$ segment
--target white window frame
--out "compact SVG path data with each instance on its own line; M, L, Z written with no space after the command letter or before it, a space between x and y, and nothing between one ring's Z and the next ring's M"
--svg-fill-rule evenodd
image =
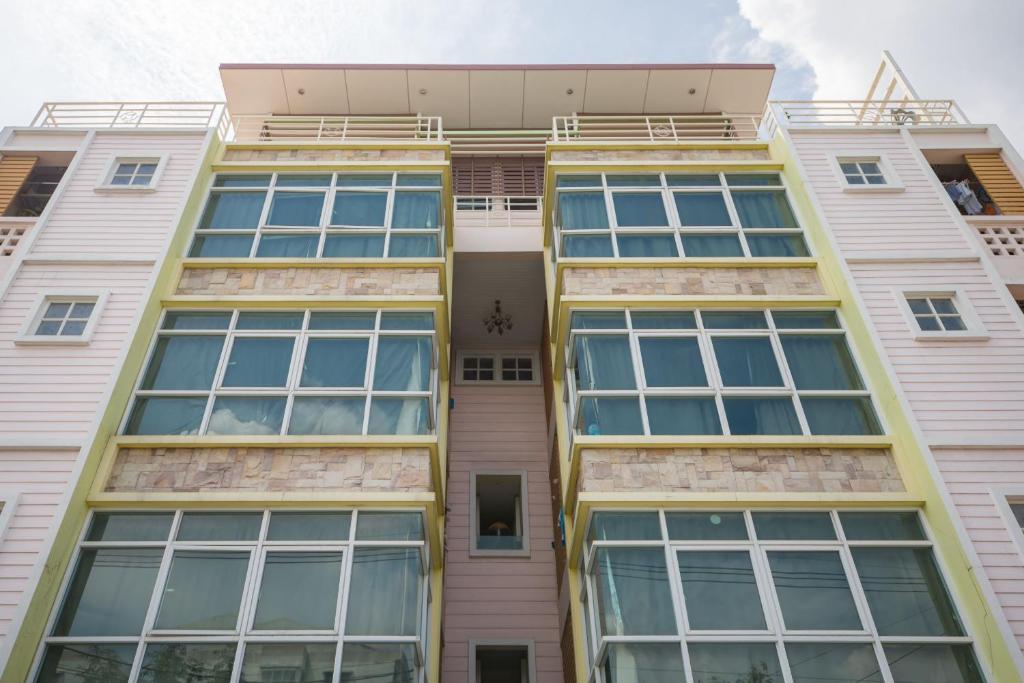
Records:
M32 313L24 322L14 341L16 345L57 345L84 346L90 343L109 296L109 290L82 289L72 292L65 290L47 290L38 294L31 308ZM34 332L40 323L49 304L62 302L79 303L90 303L94 306L82 334L65 336L57 335L39 335Z
M730 398L785 398L792 401L800 431L792 437L814 437L804 411L802 398L866 398L872 407L882 437L889 433L883 412L879 409L871 383L863 369L864 365L851 342L839 311L831 308L811 309L777 308L765 309L726 309L709 306L683 309L659 309L655 307L629 307L613 309L575 309L570 312L570 335L565 348L565 390L566 412L570 433L573 437L587 435L578 430L580 415L578 408L584 397L638 397L643 433L625 436L632 439L652 436L645 399L655 397L706 398L714 400L722 432L713 436L732 436L723 400ZM798 389L782 345L782 338L788 335L805 335L841 337L845 342L864 388L827 390ZM635 388L619 390L584 390L576 388L575 373L577 365L575 340L577 336L606 336L627 336L634 373ZM707 382L707 386L665 388L648 386L639 341L647 337L692 338L697 340ZM769 339L782 383L775 387L733 387L724 385L714 346L714 339L728 337ZM632 314L638 312L693 313L697 327L688 329L636 329L632 321ZM837 328L779 328L772 314L794 312L833 312L838 323ZM705 327L702 314L721 312L744 313L761 313L766 319L765 328L725 329ZM618 329L572 329L571 314L575 312L584 313L597 312L624 313L626 326ZM625 435L601 435L620 440ZM735 435L747 438L760 438L756 435ZM683 440L694 437L678 435Z
M295 397L361 398L365 400L362 428L359 435L323 435L323 438L344 439L351 437L396 435L368 434L373 398L425 399L428 405L427 432L420 436L436 434L439 421L439 361L436 312L431 309L310 309L298 308L276 309L240 309L190 308L163 310L158 327L152 337L145 361L136 380L131 401L122 417L118 434L125 434L137 400L146 397L206 397L206 406L196 436L218 438L226 435L208 434L209 426L217 398L246 397L282 397L286 401L280 432L275 437L307 437L315 435L292 435L288 433ZM225 336L211 389L187 390L143 389L142 384L161 336L197 336ZM300 386L302 367L309 339L365 338L369 341L364 379L361 387L324 388ZM225 387L223 383L235 340L241 338L290 338L294 340L285 386L271 388ZM407 337L429 337L431 341L431 365L427 388L423 391L374 389L373 385L379 340L383 337ZM373 328L348 330L315 330L310 328L312 313L353 312L374 315ZM163 326L168 313L223 313L230 317L226 328L194 330L166 330ZM238 320L241 313L293 313L301 315L301 326L291 329L238 329ZM390 313L432 313L434 330L381 329L383 316ZM262 438L254 434L238 436Z
M1024 485L993 486L989 492L999 515L1003 521L1022 561L1024 561L1024 530L1018 523L1011 506L1016 505L1024 505Z
M8 530L20 500L21 492L12 488L0 488L0 523L0 545L4 542Z
M128 681L138 681L147 645L159 643L232 643L236 648L230 681L234 683L240 680L246 645L270 642L335 643L334 682L339 683L344 649L346 643L410 644L415 646L417 672L416 683L426 683L430 652L426 646L433 609L437 609L431 589L431 569L428 519L424 509L417 507L387 507L267 508L263 507L185 508L172 506L146 509L134 507L90 511L77 540L72 558L64 573L57 599L52 605L44 634L40 640L29 680L36 680L48 645L84 643L130 643L136 646ZM163 555L149 600L143 625L138 636L51 636L64 607L83 549L104 548L163 548ZM177 550L232 551L249 551L249 557L235 629L212 631L173 631L155 629L155 622L174 555ZM328 631L298 630L255 630L250 627L258 605L259 589L268 549L275 551L342 552L343 558L334 626ZM355 549L364 547L414 548L419 551L421 574L417 635L365 636L345 634ZM271 541L267 539L270 516L276 512L316 512L350 512L349 537L335 541ZM158 541L88 541L87 536L96 512L122 513L143 512L173 514L167 539ZM257 540L241 541L185 541L177 539L183 513L261 513L262 518ZM423 527L424 539L411 541L361 540L356 538L358 519L361 512L393 512L418 513Z
M537 683L535 656L535 641L531 640L499 639L470 639L469 643L468 670L469 668L468 683L477 683L476 670L477 649L500 648L525 648L527 652L529 683Z
M703 507L689 508L594 508L586 521L581 559L579 594L587 637L594 639L595 653L586 676L591 683L609 683L603 671L609 645L617 643L656 643L680 646L684 680L693 681L688 646L714 642L771 643L775 649L784 680L789 680L789 665L786 644L804 642L852 643L870 645L874 650L885 681L891 680L882 647L904 643L970 646L982 673L991 679L965 616L964 606L949 579L947 566L935 549L934 536L919 508L856 507L790 508L769 506L738 508ZM964 636L880 636L853 558L853 550L861 547L878 548L929 548L943 587L964 631ZM664 548L667 576L677 633L662 635L603 635L598 626L600 619L595 572L597 549ZM767 628L763 631L703 631L689 629L681 574L678 565L678 552L682 550L739 550L748 550L751 554L753 570ZM855 631L827 630L786 631L783 622L783 611L777 595L766 552L787 550L838 551L845 572L848 587L863 628ZM842 512L916 512L924 536L924 540L847 540L839 516ZM829 514L836 537L830 540L766 540L757 537L752 514L761 512L815 512ZM673 512L738 513L743 515L747 539L692 541L670 539L665 515ZM594 513L615 512L657 513L661 537L654 540L590 540L590 528Z
M955 287L944 289L924 289L907 287L894 290L894 296L914 339L918 341L940 340L945 341L955 340L964 341L985 341L991 339L980 318L976 312L964 288ZM921 329L908 302L908 298L947 298L951 299L966 327L965 330L954 331L940 330L926 331Z
M468 385L485 384L532 385L540 385L540 366L539 354L534 351L500 350L496 351L485 351L459 350L456 355L455 383ZM466 358L492 358L494 365L493 380L470 380L464 379L463 370L463 365ZM502 375L502 361L511 358L531 358L532 379L528 381L524 380L503 380Z
M473 469L470 473L470 512L469 555L473 557L530 557L530 544L529 509L527 470L489 469ZM517 476L520 480L520 521L523 548L519 550L490 550L477 548L476 541L479 531L479 511L477 503L477 480L479 476L491 476L489 475L508 476Z
M111 193L140 193L153 192L157 189L170 155L162 154L163 155L121 156L112 156L103 174L94 189L98 192ZM113 185L112 181L118 167L122 164L140 164L142 163L156 163L156 168L150 182L145 185Z
M569 257L563 255L563 239L569 237L599 237L608 236L611 242L611 255L596 258L630 260L716 258L741 259L773 259L812 258L816 255L803 228L803 223L793 200L786 180L780 171L710 171L702 173L674 173L670 171L646 173L568 173L564 175L592 176L600 182L590 186L558 187L556 178L554 205L551 209L553 224L552 259L557 262L590 257ZM746 192L780 192L787 202L796 224L795 228L742 227L734 196ZM595 193L603 193L608 227L566 230L561 227L558 214L560 194ZM661 196L666 217L666 225L619 227L614 201L617 194L652 194ZM675 199L676 194L714 194L721 194L730 222L720 226L683 225ZM631 235L671 237L674 241L677 254L672 256L642 257L620 257L618 237ZM688 256L685 252L684 238L702 236L733 236L737 238L742 254L724 257ZM807 252L807 256L752 256L747 237L759 236L796 236L800 238ZM657 176L660 184L645 186L609 185L607 176ZM714 185L670 185L667 177L679 175L716 176L718 183ZM778 177L779 184L756 185L728 184L726 175L765 176Z
M829 161L833 171L844 192L851 193L882 193L903 192L905 187L886 154L880 152L868 153L856 155L834 154L829 155ZM864 162L877 163L886 183L882 185L858 185L849 183L841 167L841 163L862 163Z

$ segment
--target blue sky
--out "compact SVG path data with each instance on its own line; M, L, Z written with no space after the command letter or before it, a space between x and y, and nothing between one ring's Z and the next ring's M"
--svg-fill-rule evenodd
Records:
M1020 147L1024 142L1024 72L1024 44L1017 35L1024 26L1024 3L1020 0L976 0L968 5L958 0L693 0L489 0L144 0L3 0L5 38L0 44L7 94L0 102L0 125L26 124L44 100L177 99L221 99L217 65L222 62L431 62L435 63L772 62L779 66L772 97L783 99L822 97L851 99L863 96L883 48L890 49L924 98L956 98L974 121L999 122Z

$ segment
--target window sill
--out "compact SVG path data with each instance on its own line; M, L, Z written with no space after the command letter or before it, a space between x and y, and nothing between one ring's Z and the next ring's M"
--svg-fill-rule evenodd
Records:
M90 342L90 337L80 336L68 337L48 336L26 335L14 339L15 346L87 346Z
M859 194L863 193L868 194L873 194L900 193L905 191L905 187L901 185L895 185L889 184L887 185L844 185L843 192L848 193Z
M102 194L147 194L156 192L156 187L151 185L141 186L100 185L95 187L94 192Z
M914 335L914 340L923 342L936 341L989 341L992 337L984 333L969 331L963 332L919 332Z
M620 435L590 436L577 434L573 436L573 454L584 448L755 448L759 447L794 448L890 448L893 443L892 437L887 435L853 435L845 436L823 435L685 435L668 436Z
M531 554L528 549L516 551L510 550L486 550L470 549L469 554L471 558L487 559L488 558L529 558Z

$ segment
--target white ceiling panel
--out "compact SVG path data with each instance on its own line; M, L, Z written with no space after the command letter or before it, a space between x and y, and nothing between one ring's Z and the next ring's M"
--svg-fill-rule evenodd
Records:
M493 70L482 71L470 70L470 128L518 128L522 126L524 70L503 71Z
M221 69L221 75L225 94L231 113L235 115L248 114L287 114L289 105L285 93L284 83L280 74L280 69Z
M590 114L607 113L641 112L646 93L649 71L645 69L624 69L622 70L588 70L583 112Z
M543 265L543 257L539 254L477 254L464 253L455 255L453 270L454 286L452 325L453 346L457 349L471 349L539 347L541 343L545 295ZM512 317L513 329L501 335L487 332L482 320L493 312L495 299L501 300L502 312Z
M764 108L774 71L763 69L715 69L712 74L704 111L713 112L761 113Z
M530 70L525 73L524 100L524 119L523 124L525 128L549 128L552 124L552 117L556 115L566 115L575 112L582 111L586 84L586 72L582 70ZM567 90L572 90L572 94L568 94Z
M408 95L412 112L442 117L443 126L447 129L465 128L469 126L469 70L408 70Z
M711 70L651 70L644 105L644 113L702 113L711 74ZM690 89L695 90L694 94L689 94Z
M354 115L393 114L410 114L410 108L407 75L407 69L346 69L345 73L348 90L350 113Z
M282 75L291 114L300 115L310 114L327 115L341 115L348 114L349 110L345 72L341 70L325 69L310 70L294 69L284 69ZM303 90L304 94L299 94L299 90Z

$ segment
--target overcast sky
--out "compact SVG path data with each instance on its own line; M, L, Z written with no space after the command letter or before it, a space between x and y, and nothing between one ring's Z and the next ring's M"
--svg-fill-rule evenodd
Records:
M972 121L999 123L1021 149L1024 144L1024 0L632 0L405 0L0 0L4 38L0 43L2 97L0 101L0 125L28 124L40 104L46 100L177 99L222 99L217 67L221 62L418 63L774 62L778 68L772 98L863 98L883 48L889 48L923 98L957 99Z

